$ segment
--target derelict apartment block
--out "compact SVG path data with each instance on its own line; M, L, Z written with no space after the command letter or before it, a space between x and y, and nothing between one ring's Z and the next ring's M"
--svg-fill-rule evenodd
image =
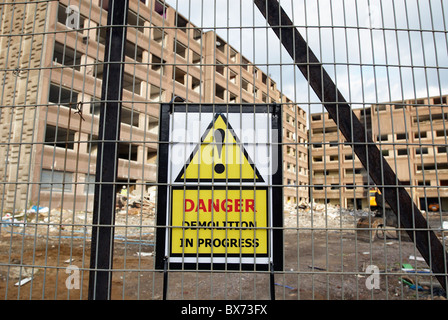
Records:
M365 133L370 134L389 164L414 201L421 210L426 210L430 204L438 204L443 211L448 210L448 187L447 120L448 119L447 102L448 96L436 97L387 103L369 106L364 109L354 109L355 114L365 127ZM347 145L335 122L329 118L328 113L311 114L311 137L310 168L311 174L310 178L314 187L310 192L314 201L324 203L339 204L343 207L367 208L369 204L368 189L376 186L369 179L366 171L353 152L351 146Z
M1 83L4 95L1 99L2 111L0 121L2 142L0 146L1 204L5 210L22 210L32 205L68 208L74 210L92 210L93 203L100 105L107 18L107 11L100 7L101 1L60 1L12 4L4 5L1 20L2 26L0 65L6 71ZM307 187L308 178L306 113L279 91L275 82L212 31L205 32L195 26L170 7L157 0L149 1L130 1L125 54L124 83L118 167L119 184L130 186L131 191L145 189L156 181L159 104L177 97L192 103L283 103L284 128L283 135L285 200L292 203L308 199ZM72 29L66 25L69 5L76 5L79 9L79 28Z

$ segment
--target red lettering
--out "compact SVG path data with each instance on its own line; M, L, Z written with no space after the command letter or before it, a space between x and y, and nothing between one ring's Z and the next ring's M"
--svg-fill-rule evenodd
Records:
M239 212L240 210L240 202L241 202L243 201L239 199L235 199L235 212Z
M204 200L205 199L199 199L199 203L198 210L200 210L204 212L208 211L207 210Z
M219 208L220 208L219 204L220 200L219 199L215 199L214 203L213 204L212 199L209 199L208 202L208 211L211 212L212 212L212 204L213 206L213 211L215 212L219 212Z
M194 201L190 199L185 199L185 212L190 212L194 209L195 205L194 206Z
M245 208L246 206L245 211L248 212L250 208L253 213L254 211L254 199L246 199Z

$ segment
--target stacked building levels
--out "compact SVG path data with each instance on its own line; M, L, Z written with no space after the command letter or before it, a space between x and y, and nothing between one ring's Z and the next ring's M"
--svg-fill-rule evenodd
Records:
M22 210L33 205L68 208L74 210L92 210L93 203L100 104L106 36L107 10L101 7L102 0L84 1L61 0L48 2L10 3L2 6L2 29L0 61L1 68L6 71L1 83L2 93L1 133L3 142L0 146L1 207L8 210ZM295 202L308 197L307 189L294 187L307 184L306 113L280 92L273 80L218 36L213 30L205 32L191 23L172 8L157 0L137 1L130 1L125 55L124 84L118 166L118 179L120 184L129 185L131 190L148 187L156 181L156 170L159 105L178 96L191 103L283 103L284 129L284 180L286 201ZM72 28L73 5L79 13L79 24Z
M361 109L354 109L355 114L365 126L365 133L370 134L402 184L408 186L406 189L421 210L428 210L429 205L438 204L442 211L448 211L448 172L447 131L448 107L447 102L448 96L441 96L421 99L379 104ZM310 191L310 196L314 201L322 203L332 203L344 207L369 208L368 190L372 187L376 187L368 177L367 172L354 154L351 147L347 145L335 122L329 118L328 113L316 113L311 115L311 121L310 178L314 186Z

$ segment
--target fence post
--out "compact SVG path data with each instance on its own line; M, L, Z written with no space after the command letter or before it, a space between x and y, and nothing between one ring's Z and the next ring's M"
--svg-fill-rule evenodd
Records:
M93 300L101 300L110 299L111 291L114 233L117 170L118 164L118 151L120 135L121 107L124 66L124 53L126 41L126 30L128 6L128 1L114 0L104 1L103 6L108 12L104 61L104 70L102 82L102 97L98 136L98 147L96 167L95 190L92 232L89 284L88 299Z

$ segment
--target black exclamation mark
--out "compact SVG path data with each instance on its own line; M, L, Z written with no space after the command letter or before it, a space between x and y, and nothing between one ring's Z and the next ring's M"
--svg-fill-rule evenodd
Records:
M225 137L225 131L222 129L218 129L214 131L214 142L215 142L218 153L218 157L222 160L221 158L223 145ZM219 163L215 164L214 169L216 173L221 174L225 171L225 167L222 163Z

